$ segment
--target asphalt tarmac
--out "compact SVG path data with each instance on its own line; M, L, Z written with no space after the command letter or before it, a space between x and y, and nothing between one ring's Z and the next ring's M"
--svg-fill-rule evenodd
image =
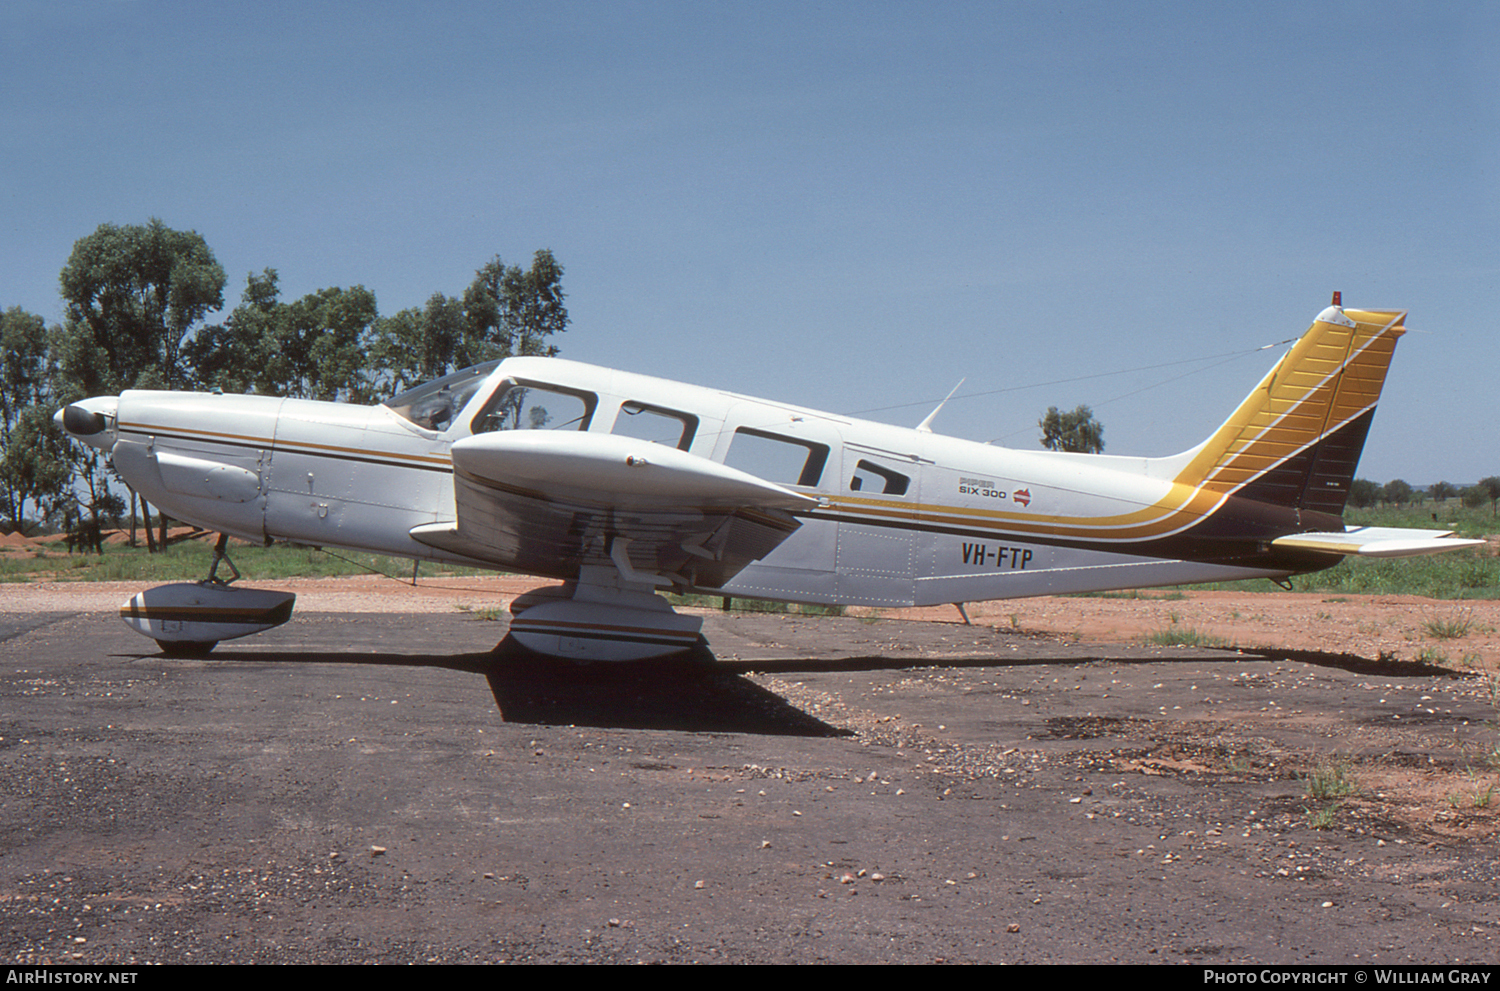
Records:
M0 615L0 958L11 963L427 962L1022 963L1495 963L1499 919L1489 801L1463 790L1464 770L1496 745L1495 708L1480 679L1350 658L1260 656L1221 651L1078 643L955 624L713 615L705 627L716 661L582 667L493 652L504 624L456 615L310 614L198 660L168 659L110 615ZM1359 782L1344 798L1309 796L1310 775L1330 768Z

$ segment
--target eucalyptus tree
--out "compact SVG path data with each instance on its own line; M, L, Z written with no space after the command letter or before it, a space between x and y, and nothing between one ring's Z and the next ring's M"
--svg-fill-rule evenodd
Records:
M559 349L552 341L553 336L564 332L569 322L561 280L564 270L549 249L535 251L531 267L525 270L517 266L507 266L497 257L480 269L464 296L465 311L470 321L473 336L499 347L505 355L555 355Z
M278 272L270 268L249 275L240 303L222 324L204 328L184 350L198 388L217 388L225 391L326 400L371 401L375 393L368 354L372 350L378 313L375 295L363 286L324 288L289 303L281 301Z
M222 307L225 272L200 234L173 230L154 217L146 226L101 225L94 233L76 242L59 280L69 319L86 330L105 357L109 381L81 384L89 392L115 392L130 388L182 388L190 381L181 360L183 346L205 315Z
M199 233L173 230L154 217L145 226L104 224L76 242L60 277L60 288L67 307L69 349L77 359L67 370L70 387L83 395L115 393L132 388L183 388L192 380L182 360L183 349L205 315L222 307L226 274ZM108 504L107 491L93 500L95 505ZM161 538L164 546L168 520L161 518ZM136 498L131 492L131 517ZM150 514L142 499L142 514ZM98 489L90 479L89 491Z
M1500 476L1489 476L1479 480L1476 486L1492 504L1492 517L1496 516L1497 506L1500 502Z
M460 299L436 292L423 308L409 308L378 322L371 354L388 390L397 391L467 366L516 355L555 355L559 350L552 338L565 331L569 322L561 280L564 270L549 250L537 250L529 269L506 265L498 256L479 269Z
M72 449L51 418L57 407L57 363L49 348L51 334L43 318L14 306L0 314L0 518L13 531L22 530L28 518L34 521L54 513L66 493L72 470Z
M1086 405L1080 405L1070 412L1061 412L1053 405L1037 423L1042 432L1040 442L1043 447L1051 450L1078 453L1100 453L1104 450L1103 425L1096 420L1091 409Z

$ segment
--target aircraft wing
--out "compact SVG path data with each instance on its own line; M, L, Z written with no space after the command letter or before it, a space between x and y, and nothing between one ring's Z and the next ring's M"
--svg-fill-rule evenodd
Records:
M1452 532L1410 528L1356 527L1343 532L1311 532L1284 536L1271 541L1275 548L1319 551L1354 556L1385 558L1439 553L1469 547L1484 546L1487 541L1450 537Z
M411 537L432 546L535 574L571 579L582 565L615 565L627 579L664 585L672 582L707 588L720 587L751 562L768 554L802 524L788 511L817 505L817 499L675 448L625 437L580 432L502 431L468 437L452 445L456 519L413 528Z

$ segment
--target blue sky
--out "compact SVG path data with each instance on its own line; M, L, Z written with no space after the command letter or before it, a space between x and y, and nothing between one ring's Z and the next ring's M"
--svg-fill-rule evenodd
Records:
M914 426L961 377L968 381L935 422L939 432L1033 448L1044 408L1090 403L1105 426L1107 453L1160 455L1190 447L1219 424L1280 353L1251 350L1298 335L1338 288L1347 305L1412 311L1360 469L1365 478L1467 481L1500 472L1493 405L1500 360L1500 5L1479 3L548 2L297 3L11 0L0 6L0 303L61 319L56 278L75 242L103 223L163 222L202 233L229 274L226 312L253 270L278 269L285 299L330 286L366 285L387 314L463 288L492 256L523 265L542 247L563 262L572 326L561 342L563 356Z

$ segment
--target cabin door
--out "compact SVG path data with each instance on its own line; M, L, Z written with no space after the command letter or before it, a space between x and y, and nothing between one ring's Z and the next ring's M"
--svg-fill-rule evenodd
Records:
M915 457L846 443L837 502L840 506L835 567L837 602L882 607L914 605L917 544L913 527L918 475Z

